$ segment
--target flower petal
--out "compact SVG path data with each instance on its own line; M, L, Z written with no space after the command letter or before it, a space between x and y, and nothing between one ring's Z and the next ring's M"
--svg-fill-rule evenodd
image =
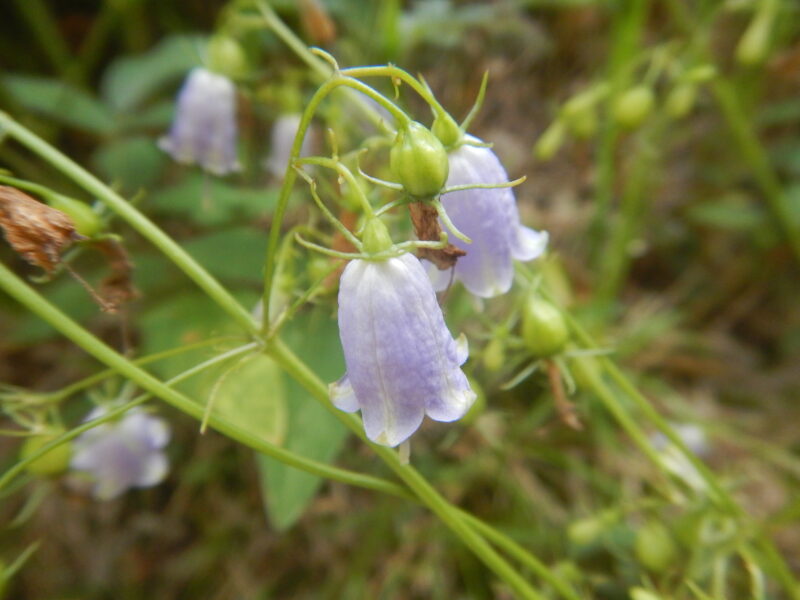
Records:
M335 407L346 412L355 412L359 410L359 405L353 389L346 374L339 380L329 385L329 394L331 401Z

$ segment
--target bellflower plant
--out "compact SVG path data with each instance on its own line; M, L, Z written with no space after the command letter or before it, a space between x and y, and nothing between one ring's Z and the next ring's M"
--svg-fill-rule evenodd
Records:
M361 410L366 434L374 442L388 446L397 446L409 438L420 426L426 413L433 420L449 422L461 418L477 398L461 368L467 357L466 339L454 340L447 328L433 288L419 260L410 253L385 259L357 259L350 262L341 276L338 313L340 333L347 369L346 376L330 386L331 400L337 408L349 412ZM379 220L373 219L367 234L367 250L371 235L388 241L389 246L372 245L371 249L386 250L391 247L387 231Z
M264 162L265 169L275 177L283 177L288 164L294 139L301 121L301 115L297 113L290 113L279 116L274 122L271 133L271 139L270 154ZM303 140L300 152L301 157L309 155L313 141L311 136L307 135Z
M169 428L163 420L133 408L118 421L101 424L85 432L74 441L74 453L70 465L73 470L84 473L92 483L92 494L96 499L107 500L117 497L130 488L141 488L154 486L163 480L168 470L168 462L163 450L170 438ZM107 411L102 407L97 407L87 417L87 422L100 417Z
M460 280L469 292L477 296L487 298L503 294L510 289L514 276L513 260L528 261L540 256L545 250L548 240L548 232L539 232L521 225L513 189L506 187L488 189L476 188L446 192L441 197L442 204L454 226L473 241L468 243L458 237L442 222L443 229L451 233L451 243L467 252L466 256L460 257L454 268L454 278ZM463 144L449 153L449 166L448 187L476 184L503 184L508 182L508 176L497 156L490 148L470 144L483 142L472 136L466 136ZM445 289L451 280L451 272L429 268L437 292Z
M190 72L178 96L176 112L169 134L159 140L159 147L171 155L175 161L185 164L197 164L210 173L221 176L240 169L237 153L236 91L233 82L225 76L199 67Z

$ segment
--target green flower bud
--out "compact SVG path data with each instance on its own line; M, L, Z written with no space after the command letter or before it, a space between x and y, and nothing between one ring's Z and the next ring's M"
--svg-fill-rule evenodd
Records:
M617 123L623 127L629 129L633 129L642 124L642 123L652 111L655 104L655 97L651 88L645 85L637 85L620 94L613 103L612 110L612 114Z
M684 78L688 81L694 83L702 83L712 80L717 74L716 66L709 64L703 64L692 68L686 72Z
M390 249L394 245L386 226L379 218L373 217L368 220L365 226L363 234L363 250L368 254L377 254Z
M592 545L599 541L604 534L616 521L616 514L611 512L605 512L595 515L579 519L570 523L567 529L567 537L572 544L577 547L584 547Z
M677 557L677 548L668 529L662 523L655 521L650 521L638 530L635 537L634 550L638 561L646 568L655 573L663 572L672 566Z
M33 475L42 476L54 476L63 473L69 465L72 452L71 443L64 443L53 449L27 465L26 469ZM64 430L51 430L49 433L28 437L23 444L20 453L20 458L24 459L29 457L45 445L64 433Z
M410 195L419 198L430 198L437 195L445 185L449 171L448 155L441 141L428 129L419 123L412 121L405 127L401 127L390 152L390 167L394 176Z
M48 195L44 198L50 206L65 213L71 218L77 232L81 235L91 238L99 232L103 224L99 216L94 212L90 206L85 203L60 194L53 193Z
M596 93L585 93L577 95L569 99L563 106L561 110L561 118L573 135L581 139L587 139L593 136L597 129L597 117L595 105L596 101Z
M503 340L497 337L495 337L489 342L484 350L482 358L483 364L488 371L493 372L498 371L505 363L505 350Z
M549 302L539 297L532 297L524 304L522 312L522 334L525 345L534 357L541 358L549 357L561 352L569 339L569 335L566 323L560 311Z
M235 79L243 77L248 71L248 63L246 55L240 44L233 38L229 36L220 34L212 37L207 46L207 68L211 71L225 76L231 79Z
M651 591L641 587L634 587L629 590L629 594L630 600L663 600L663 598Z
M539 159L546 161L552 159L564 143L566 130L565 125L559 118L551 124L539 138L534 146L534 156Z
M451 148L459 144L463 136L463 132L453 118L446 112L436 113L431 129L433 133L441 142L447 148Z
M745 66L754 66L763 62L766 58L769 50L772 25L772 16L771 11L762 10L755 16L742 36L736 48L736 58L739 63Z
M665 108L668 115L675 119L679 119L688 115L691 111L694 105L697 93L697 89L695 85L691 83L681 83L671 90L665 102Z

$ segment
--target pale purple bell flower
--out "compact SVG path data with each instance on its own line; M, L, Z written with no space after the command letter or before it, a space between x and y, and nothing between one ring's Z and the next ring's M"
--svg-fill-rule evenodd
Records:
M353 260L345 268L340 281L338 319L347 372L343 378L330 386L331 400L336 407L347 412L361 411L367 438L379 444L395 447L408 439L420 426L426 413L433 420L448 422L462 418L477 397L460 367L468 355L465 338L455 341L447 328L430 281L418 259L409 253L399 257L381 261Z
M440 198L448 216L456 228L472 240L471 245L459 239L442 223L443 229L449 233L450 242L468 253L459 258L452 275L463 283L469 292L479 297L487 298L506 293L512 285L514 273L513 260L528 261L540 256L547 246L548 234L521 225L513 188L476 189L445 193ZM465 144L449 153L449 174L446 185L453 186L472 184L496 184L509 182L507 173L491 148ZM451 270L428 269L437 292L445 289L451 281ZM482 143L478 138L467 136L467 141Z
M295 113L280 115L275 121L272 127L270 153L263 165L275 178L282 178L287 168L294 140L302 118L301 114ZM300 157L309 156L313 144L314 131L309 127L301 144Z
M236 91L232 80L198 66L190 72L178 96L175 115L170 132L159 140L159 147L171 155L174 160L183 164L197 164L210 173L221 176L240 169L237 152Z
M170 438L169 428L163 420L138 409L131 409L118 420L101 424L81 434L74 442L73 456L70 465L72 469L85 475L91 484L92 496L103 501L115 498L130 488L142 488L154 486L163 480L168 470L168 461L163 451ZM87 416L86 422L101 417L107 410L99 406Z

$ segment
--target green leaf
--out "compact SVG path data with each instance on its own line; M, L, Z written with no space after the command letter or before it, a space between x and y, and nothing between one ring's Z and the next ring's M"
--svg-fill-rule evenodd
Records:
M233 186L200 173L195 173L189 175L176 185L164 188L152 194L148 199L149 207L162 214L188 217L198 224L210 226L225 224L238 219L250 221L272 212L277 202L278 190L263 188L246 188L239 186Z
M298 384L287 378L286 389L288 404L288 420L284 447L304 456L329 463L336 457L347 436L347 429ZM287 466L275 460L262 455L257 455L262 485L262 494L270 522L277 530L285 530L292 526L303 514L322 484L321 478ZM336 322L330 318L326 311L320 309L300 316L288 325L284 336L287 342L310 367L322 378L327 381L338 379L344 373L344 364Z
M690 220L698 224L734 231L751 231L764 224L765 218L763 211L749 203L745 198L733 197L727 197L719 200L707 201L690 206L687 211L687 215Z
M84 91L58 80L40 77L17 75L6 75L1 79L7 91L19 104L32 111L61 124L99 135L110 135L116 127L114 115L104 105Z
M102 94L111 107L121 112L126 111L138 106L165 85L185 75L188 70L201 63L201 50L206 46L207 38L199 35L175 35L165 39L151 50L141 55L121 58L115 61L105 73L101 85Z
M287 418L286 396L282 373L275 361L263 354L255 354L242 359L226 370L218 379L212 388L209 397L213 413L224 417L243 429L276 445L281 445L286 435Z
M251 227L241 227L234 229L217 232L182 242L184 249L202 264L213 275L226 283L247 282L260 287L262 267L267 243L267 236L262 232Z
M156 146L154 141L148 137L139 136L118 140L103 146L93 155L93 161L97 169L103 176L122 187L123 191L133 193L154 183L159 176L166 162L166 156Z

